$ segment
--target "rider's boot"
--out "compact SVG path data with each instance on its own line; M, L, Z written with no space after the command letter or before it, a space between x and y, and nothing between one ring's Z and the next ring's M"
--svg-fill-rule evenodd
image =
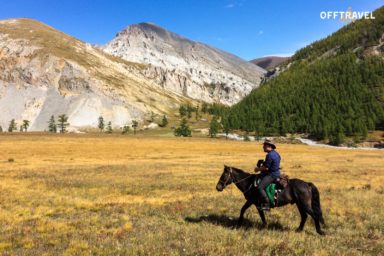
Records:
M259 209L264 210L270 210L270 205L269 200L265 191L263 190L260 191L261 196L260 199L261 199L261 203L258 207Z

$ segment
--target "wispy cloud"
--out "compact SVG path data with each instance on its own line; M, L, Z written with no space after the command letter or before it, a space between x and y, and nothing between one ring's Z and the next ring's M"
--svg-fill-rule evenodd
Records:
M258 35L260 36L265 32L263 30L259 30Z
M236 0L232 1L224 6L224 8L232 8L239 7L243 6L243 5L245 1L246 0Z

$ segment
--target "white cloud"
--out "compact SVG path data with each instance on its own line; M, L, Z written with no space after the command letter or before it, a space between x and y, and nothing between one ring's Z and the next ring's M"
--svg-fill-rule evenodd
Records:
M239 7L243 6L243 5L245 1L246 0L235 0L224 6L226 8L230 8Z
M235 7L235 4L233 3L229 4L228 4L223 7L227 8L231 8Z

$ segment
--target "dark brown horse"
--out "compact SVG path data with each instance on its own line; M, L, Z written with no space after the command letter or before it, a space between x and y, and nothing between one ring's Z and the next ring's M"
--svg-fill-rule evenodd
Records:
M325 233L321 230L320 223L324 224L324 220L322 215L322 211L320 205L320 198L319 191L313 183L308 183L298 179L289 179L288 184L278 196L276 202L277 208L289 204L296 204L301 216L301 221L297 231L302 231L304 227L308 214L314 219L316 230L321 236ZM223 191L224 188L232 183L234 183L237 187L244 195L246 201L244 205L241 209L240 216L238 220L237 227L241 226L244 216L245 211L252 205L258 205L258 194L254 184L255 179L258 177L258 174L250 174L234 167L224 166L223 172L216 186L217 191ZM264 211L258 208L257 209L264 226L266 225L266 221Z

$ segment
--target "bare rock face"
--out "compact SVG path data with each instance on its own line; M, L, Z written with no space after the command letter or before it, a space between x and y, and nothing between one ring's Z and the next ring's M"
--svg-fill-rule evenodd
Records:
M237 102L259 84L266 71L237 57L206 45L194 42L151 24L132 25L123 31L102 50L80 41L40 22L29 19L10 19L0 21L0 125L6 131L11 119L15 119L19 126L23 120L30 120L29 130L42 131L47 129L49 117L64 114L68 116L71 130L87 127L96 127L99 115L107 122L111 121L114 127L130 125L134 119L143 124L149 115L161 116L176 113L180 104L191 104L196 105L202 100L209 102L218 102L230 105Z
M251 90L259 85L266 71L259 67L228 53L201 43L195 42L150 23L141 23L136 25L132 25L117 34L115 38L102 48L106 52L128 61L145 64L148 66L141 71L143 75L165 90L173 92L196 99L211 102L217 102L229 105L236 103L249 93Z
M98 116L103 116L106 122L111 121L114 127L130 125L133 119L139 121L144 120L147 113L153 113L159 116L176 110L180 104L193 103L190 99L161 89L157 84L145 77L142 72L148 68L143 65L125 61L107 54L100 50L36 21L28 19L12 19L0 21L0 125L6 130L11 119L15 119L19 126L25 118L31 122L29 130L41 131L47 129L49 118L53 115L67 114L72 129L84 127L97 127Z

